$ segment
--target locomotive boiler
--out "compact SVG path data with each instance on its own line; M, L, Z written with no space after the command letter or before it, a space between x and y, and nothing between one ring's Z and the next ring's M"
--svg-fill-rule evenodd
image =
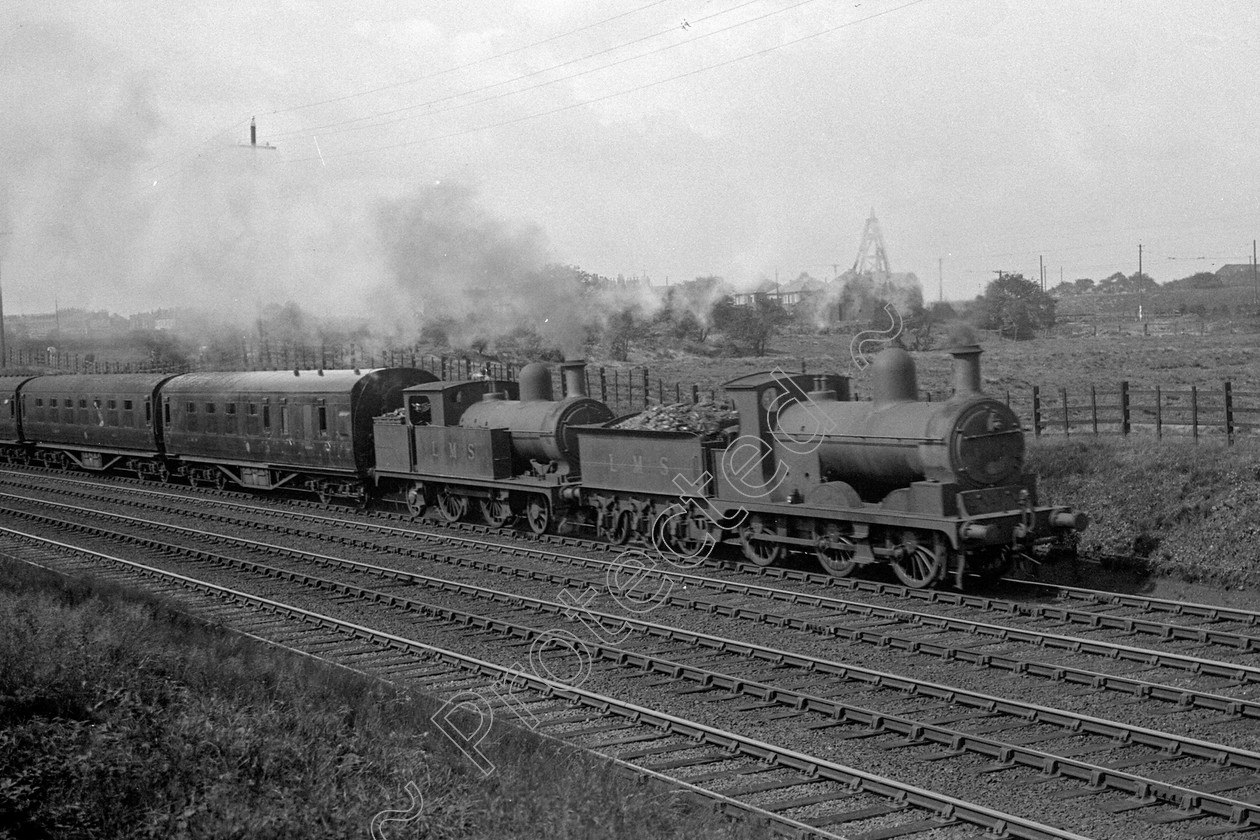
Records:
M888 348L876 356L872 368L874 392L872 401L838 401L827 392L790 404L778 414L774 436L784 464L798 476L793 488L807 497L822 482L844 479L865 501L882 501L889 492L926 480L968 491L1010 483L1020 478L1024 461L1024 438L1017 416L1003 403L980 393L979 346L965 345L954 348L954 393L947 402L920 402L913 360L903 348ZM802 472L815 477L816 483L801 479Z

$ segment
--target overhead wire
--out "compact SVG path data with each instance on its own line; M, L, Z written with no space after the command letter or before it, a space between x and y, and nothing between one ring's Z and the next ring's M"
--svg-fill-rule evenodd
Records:
M279 115L365 96L435 78L529 50L612 22L647 10L672 0L653 0L642 6L515 48L431 73L423 76L353 93L283 108L256 112L268 115ZM193 157L201 149L220 137L242 126L255 117L251 116L221 128L196 145L166 157L144 168L144 173L150 173L175 160ZM305 134L307 131L274 133L271 139L292 134ZM185 167L181 167L166 178L179 174Z
M677 27L671 27L572 59L511 78L430 100L380 112L370 115L332 122L328 124L278 133L276 137L317 133L321 136L368 128L375 128L400 122L407 118L355 125L370 120L416 110L490 90L527 79L593 58L615 52L675 32ZM816 0L801 0L791 5L721 29L695 36L687 40L668 45L569 75L517 90L446 108L426 111L426 117L510 96L528 92L614 67L684 46L806 5ZM762 0L746 0L732 7L695 19L696 24L727 14L757 3ZM325 130L349 125L337 132Z
M536 113L439 135L380 146L362 148L334 154L324 154L323 159L343 158L425 144L469 135L546 117L657 87L676 81L726 67L771 53L925 3L930 0L910 0L897 6L787 41L640 85ZM299 163L319 159L314 157L303 157L285 161L289 163Z
M671 1L672 0L655 0L644 5L595 22L518 47L411 79L401 81L366 90L280 109L264 112L269 115L275 115L288 113L329 104L333 104L429 80L517 54L603 25Z

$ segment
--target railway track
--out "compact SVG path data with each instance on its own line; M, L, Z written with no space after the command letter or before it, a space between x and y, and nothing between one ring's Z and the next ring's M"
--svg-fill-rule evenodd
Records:
M1035 768L1037 777L1084 779L1088 790L1060 792L1066 797L1124 795L1115 807L1156 814L1173 804L1170 818L1219 820L1229 828L1252 827L1254 818L1246 799L1233 799L1221 792L1255 786L1256 755L1208 743L1059 711L914 680L777 649L613 615L588 612L606 627L630 625L638 637L669 646L665 651L644 651L641 646L599 646L600 659L619 668L669 677L658 689L681 679L695 684L691 695L703 695L728 716L731 709L760 714L773 707L785 714L815 716L828 737L848 744L892 740L905 743L884 749L914 750L938 745L959 756L984 757L986 773L1006 775L1024 768ZM255 546L254 551L284 552L301 564L339 565L344 572L388 578L390 585L376 589L342 581L316 580L314 575L291 568L271 571L272 576L302 577L305 586L331 587L346 597L398 604L401 597L416 610L445 611L445 620L523 642L546 630L539 626L527 627L487 609L469 610L398 595L398 588L419 586L497 605L510 615L526 610L562 622L567 605L386 567L324 556L301 559L281 545ZM878 692L895 691L917 703L946 704L934 715L957 720L924 720L922 715L890 714L887 703L864 707L856 696L869 689ZM1112 752L1127 742L1128 756L1096 765L1073 757ZM1216 792L1176 784L1167 775L1204 776L1219 770L1213 779L1195 783ZM1066 737L1076 740L1052 751L1040 752L1035 746ZM725 657L721 668L699 667L695 662L713 656ZM760 680L747 663L770 669L773 679ZM1127 772L1117 761L1132 767L1153 766L1149 776ZM964 731L951 725L969 720L987 731ZM582 578L534 577L550 585ZM797 614L791 617L817 625L816 617ZM1231 721L1239 718L1238 708L1224 710ZM1014 730L1004 741L996 733ZM730 705L743 699L748 708ZM252 572L263 573L256 562Z
M424 560L450 563L587 590L605 588L609 574L619 571L670 582L669 602L709 614L728 615L765 624L797 628L850 641L1079 686L1164 701L1180 708L1195 707L1255 718L1260 704L1247 693L1225 695L1211 689L1250 686L1260 674L1255 665L1260 639L1250 631L1260 622L1258 613L1116 595L1103 602L1103 593L1095 593L1087 606L1030 603L941 591L925 599L921 591L898 587L891 595L906 595L937 607L937 613L876 604L677 571L628 568L606 558L526 548L510 543L300 513L301 520L328 529L368 531L364 536L337 536L339 543L376 551L382 537L394 543L392 550ZM1174 645L1190 643L1214 654L1210 657L1050 631L1047 621L1120 637L1146 634ZM1184 625L1138 616L1101 613L1099 609L1110 604L1127 611L1137 607L1160 617L1177 613L1195 623ZM268 511L271 524L257 523L291 537L306 533L287 513ZM480 552L512 555L512 564L449 553L451 543ZM1111 670L1085 667L1066 660L1044 661L1048 649L1076 659L1086 654ZM230 511L244 507L251 513L259 509L226 502L228 513L199 509L198 517L239 524ZM1115 663L1165 672L1163 676L1115 674ZM981 610L1005 619L1007 623L982 622L970 617ZM547 571L558 561L585 571L572 574ZM519 561L527 556L546 561L545 568L521 568ZM807 619L796 610L782 612L787 606L814 610ZM437 550L414 546L417 538L442 548ZM715 597L695 597L696 590L712 591ZM868 620L838 623L830 618ZM1080 599L1086 592L1074 589L1070 594ZM153 492L151 498L171 497Z
M739 734L576 687L557 683L533 674L292 604L101 552L7 528L0 528L9 552L28 562L58 571L101 575L103 563L116 570L105 577L133 583L138 576L156 583L157 591L186 603L189 592L198 597L201 614L238 625L248 635L323 660L451 696L479 690L497 697L496 686L510 685L515 702L525 706L541 732L597 753L632 771L665 781L713 800L719 807L770 821L783 828L813 836L875 839L931 834L949 828L951 837L1006 836L1038 840L1083 838L1077 834ZM862 833L841 835L832 832L855 824L869 828ZM798 818L789 813L806 809L812 814Z

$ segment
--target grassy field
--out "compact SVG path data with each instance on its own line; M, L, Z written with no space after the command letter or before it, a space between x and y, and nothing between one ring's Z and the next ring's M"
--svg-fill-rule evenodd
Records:
M1114 388L1120 380L1128 380L1133 387L1208 385L1218 386L1223 379L1231 379L1239 390L1260 391L1260 333L1222 330L1204 334L1053 337L1022 341L985 341L981 361L985 388L994 393L1028 391L1033 384L1051 388L1097 385ZM850 335L797 334L777 336L767 357L711 358L636 347L629 362L615 368L648 367L653 379L699 384L703 391L720 387L723 382L744 374L781 367L788 372L800 371L802 359L810 371L832 371L850 374L859 390L869 393L869 368L859 369L850 355ZM943 349L914 353L921 388L939 392L949 388L951 359ZM592 365L615 366L593 357Z
M0 557L0 838L368 838L374 813L408 808L407 782L418 784L425 802L420 819L383 824L385 838L469 838L713 838L765 836L763 827L726 821L708 808L620 776L604 763L498 724L480 747L497 763L496 773L484 778L430 722L435 703L403 696L375 681L193 622L160 601L107 586L64 578Z

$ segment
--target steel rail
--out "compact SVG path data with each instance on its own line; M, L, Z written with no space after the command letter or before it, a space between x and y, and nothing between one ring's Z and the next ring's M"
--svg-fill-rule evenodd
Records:
M970 651L964 646L954 646L868 628L850 628L794 617L726 605L672 593L664 596L668 603L718 615L772 624L839 638L936 656L947 661L956 661L1100 689L1118 691L1140 698L1150 698L1183 706L1204 708L1235 716L1260 718L1260 701L1058 664L1044 663L1004 654ZM109 512L95 511L102 516L154 528L187 533L222 542L235 542L271 553L279 553L326 565L338 565L427 586L432 581L450 582L443 579L277 545ZM475 558L462 557L426 549L404 549L411 556L555 583L591 587L591 581L541 570L531 570ZM713 580L675 572L663 574L702 585ZM753 592L763 587L735 582L728 591ZM69 528L92 528L65 520L50 520ZM37 504L80 510L64 503L42 501ZM581 558L592 564L617 565L604 560ZM801 596L808 603L826 596ZM366 541L359 546L375 549L380 547ZM359 543L343 537L335 538L341 543Z
M1018 717L1030 723L1053 725L1077 733L1097 735L1121 742L1153 747L1166 754L1192 756L1220 764L1228 764L1260 771L1260 753L1229 747L1021 701L1017 701L838 662L800 655L789 651L583 608L581 612L608 628L628 627L657 637L723 652L731 652L782 665L786 665L927 697ZM233 537L225 539L268 553L283 553L325 565L334 565L401 581L514 606L525 606L538 612L575 617L575 609L570 605L440 578ZM204 550L166 544L145 538L144 542L158 550L192 555L215 563L249 569L292 581L308 583L395 606L412 604L417 611L456 616L445 620L477 624L486 617L348 584ZM93 526L22 512L23 516L82 531L102 532ZM131 535L117 535L131 543L142 540ZM1246 804L1223 799L1232 808ZM204 534L174 525L175 530Z
M940 626L965 632L985 634L1078 652L1084 644L1086 652L1147 663L1145 648L1088 640L1040 631L1027 632L986 622L873 605L828 596L727 581L681 572L653 569L644 572L687 583L832 609L838 612L894 618L908 617L915 624ZM982 609L1005 614L1048 619L1083 625L1091 629L1106 629L1157 636L1166 641L1180 640L1233 648L1242 652L1260 652L1260 637L1202 627L1170 624L1137 617L1106 615L1083 609L1076 610L1056 605L1030 605L986 597L929 590L905 590L911 593L930 592L932 602ZM310 514L296 514L301 518L363 530L368 529L408 537L419 536L447 541L455 540L476 548L525 554L589 566L616 562L496 542L381 525L367 525L357 521ZM1166 654L1166 664L1197 672L1196 658ZM219 504L277 515L288 515L234 502L223 502ZM1260 668L1239 666L1251 681L1260 681ZM1118 606L1140 606L1132 596L1116 596ZM1186 604L1189 614L1200 616L1199 608L1208 609L1207 605ZM220 520L226 518L200 511L195 515ZM1209 675L1240 679L1233 675L1210 670ZM1230 614L1250 615L1260 623L1260 614L1235 611ZM282 532L300 534L295 528L279 527ZM1170 612L1178 602L1163 602ZM153 491L140 491L152 495L171 495ZM828 582L836 579L823 575Z
M1029 604L992 597L937 589L914 589L890 582L835 577L827 574L780 567L762 567L749 563L736 562L737 569L759 576L881 595L889 595L1001 613L1084 624L1091 627L1148 633L1165 637L1207 642L1219 636L1225 644L1245 650L1260 650L1260 638L1211 630L1204 636L1204 628L1164 624L1134 617L1101 615L1088 610L1069 609L1059 605ZM1260 611L1140 596L1047 583L1006 578L1005 583L1048 589L1076 599L1131 608L1260 626ZM445 533L438 533L318 514L276 510L224 499L214 503L275 516L287 516L341 525L354 530L368 530L510 548L504 544ZM513 538L569 546L580 544L584 548L601 553L622 552L625 547L573 537L512 531ZM124 478L139 494L188 500L191 495L148 489L142 481ZM444 528L490 535L503 531L471 522L444 523ZM69 477L55 470L38 470L53 480L100 488L99 483ZM312 507L318 503L297 499L285 499L293 505ZM553 552L517 546L519 550L552 556ZM24 476L30 473L18 471L11 474ZM574 559L594 559L568 555ZM216 518L213 513L198 514Z
M150 577L173 582L186 588L249 605L319 627L332 629L390 650L407 650L496 681L505 680L517 688L526 687L547 697L556 697L702 743L718 746L739 755L795 770L806 776L837 782L854 791L867 792L932 811L943 817L963 820L992 832L1032 840L1090 840L1081 835L877 775L820 758L555 681L543 677L310 610L133 561L2 526L0 532L123 566ZM816 833L821 831L805 823L796 823L801 829Z

